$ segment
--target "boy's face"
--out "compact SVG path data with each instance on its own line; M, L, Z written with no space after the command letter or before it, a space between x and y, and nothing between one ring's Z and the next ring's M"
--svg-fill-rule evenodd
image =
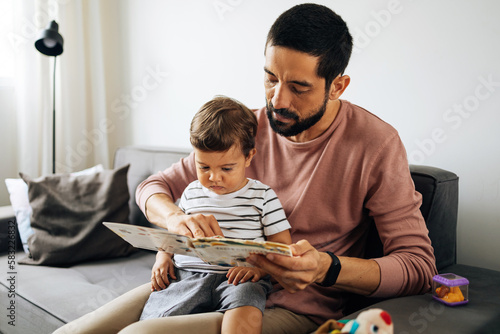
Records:
M194 149L197 172L198 179L202 185L215 193L220 195L232 193L242 188L247 182L245 175L245 170L249 165L256 151L254 148L246 158L238 145L233 145L227 152L210 152Z

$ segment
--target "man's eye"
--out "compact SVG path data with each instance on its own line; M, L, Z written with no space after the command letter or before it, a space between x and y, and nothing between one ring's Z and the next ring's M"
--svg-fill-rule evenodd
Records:
M277 83L278 81L278 80L270 78L266 78L265 81L266 84L273 85Z
M299 95L307 92L309 90L302 90L298 88L297 88L294 86L292 86L292 90L295 94Z

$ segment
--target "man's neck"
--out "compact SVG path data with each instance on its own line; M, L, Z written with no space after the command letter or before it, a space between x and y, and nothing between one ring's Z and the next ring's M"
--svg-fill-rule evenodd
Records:
M321 119L315 125L308 129L302 132L295 136L286 137L289 141L300 143L307 142L317 138L323 134L331 125L335 119L340 109L341 104L340 100L335 100L330 102L325 113Z

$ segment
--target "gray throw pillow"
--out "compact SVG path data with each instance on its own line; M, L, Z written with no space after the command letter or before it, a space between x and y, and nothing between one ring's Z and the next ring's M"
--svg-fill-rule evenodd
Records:
M30 255L18 262L25 264L56 266L68 266L85 261L125 256L133 252L134 248L105 227L102 222L106 221L128 223L129 211L129 194L127 182L128 165L115 170L106 170L88 175L53 174L34 179L27 175L20 173L21 178L28 184L28 192L30 204L33 210L31 223L34 233L28 240Z

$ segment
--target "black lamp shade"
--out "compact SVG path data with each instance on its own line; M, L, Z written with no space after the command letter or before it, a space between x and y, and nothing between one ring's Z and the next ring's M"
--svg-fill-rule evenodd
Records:
M36 49L43 54L49 56L57 56L63 53L63 47L64 41L62 36L58 32L58 24L54 20L49 23L46 29L41 32L38 38L35 43Z

